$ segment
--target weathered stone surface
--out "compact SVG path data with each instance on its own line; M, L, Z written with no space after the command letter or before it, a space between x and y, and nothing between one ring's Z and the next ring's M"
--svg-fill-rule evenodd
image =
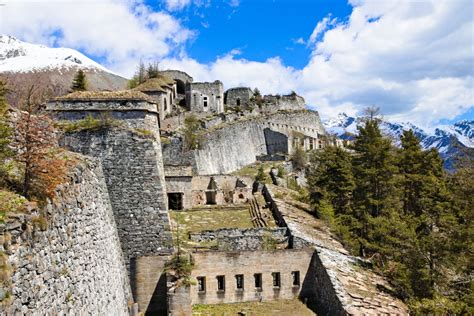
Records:
M227 251L256 250L261 250L271 246L287 248L288 242L288 236L286 236L287 228L252 228L248 229L226 228L213 231L205 231L194 233L190 233L190 240L197 242L208 242L217 241L218 250Z
M11 278L12 283L10 303L2 306L1 314L22 315L44 315L59 314L76 315L80 314L103 315L128 315L128 302L131 298L130 288L116 227L100 162L94 159L84 159L71 174L69 182L61 186L54 202L46 206L48 227L45 231L34 228L23 230L16 237L12 237L8 260L13 272ZM29 215L16 219L20 225L24 224L31 227ZM79 206L78 200L82 201Z
M158 117L156 113L144 110L139 103L136 110L131 104L126 111L113 111L108 114L119 120L121 126L74 132L65 134L61 141L61 145L73 151L99 158L103 167L105 179L110 198L127 267L129 267L130 258L171 252L173 248L169 222L161 146L158 127ZM81 111L61 111L60 105L54 108L56 117L73 121L84 117L94 112L95 103ZM99 106L113 109L121 106L112 100ZM150 135L143 135L140 130L150 130Z

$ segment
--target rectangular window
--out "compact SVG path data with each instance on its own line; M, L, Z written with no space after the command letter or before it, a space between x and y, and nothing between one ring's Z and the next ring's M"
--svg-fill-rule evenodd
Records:
M217 287L218 291L225 291L225 276L221 275L222 276L217 276Z
M198 292L202 292L202 293L206 291L206 282L205 277L197 277L198 287Z
M293 286L299 286L300 284L300 272L298 271L294 271L292 272Z
M280 273L278 272L274 272L273 274L272 272L273 282L273 287L280 287L281 285Z
M254 274L255 286L255 288L260 289L262 288L262 274L258 273L259 274Z
M204 108L205 107L209 106L208 105L208 97L203 97Z
M239 275L235 275L236 281L236 288L239 290L243 290L244 288L244 275L240 274Z

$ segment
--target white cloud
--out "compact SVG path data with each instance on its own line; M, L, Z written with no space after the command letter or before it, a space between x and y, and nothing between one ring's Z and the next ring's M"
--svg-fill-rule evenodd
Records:
M352 1L354 8L346 23L337 23L328 16L318 23L308 41L313 49L310 61L303 69L287 68L279 58L271 58L263 62L254 62L238 58L231 53L211 63L203 65L192 59L167 59L162 65L178 68L188 72L199 80L221 79L227 87L242 85L261 88L264 93L283 93L294 90L303 95L309 105L320 111L323 117L335 116L340 111L356 114L368 106L379 106L386 118L407 121L426 126L445 118L451 119L464 113L474 106L473 84L474 70L474 25L472 17L473 3L468 0L381 1L371 0Z
M258 87L264 93L288 93L296 89L297 78L295 69L285 66L279 58L270 58L263 62L250 61L243 59L235 59L236 51L234 50L210 64L202 64L191 58L175 59L164 59L161 64L164 69L178 69L186 72L193 76L196 81L209 81L220 80L224 82L226 88L241 86L248 86L252 88Z
M105 65L114 71L128 76L132 74L139 59L147 60L160 59L181 48L186 41L193 37L193 32L182 26L177 19L166 13L153 11L140 0L104 0L94 1L84 0L80 2L64 0L48 1L20 1L6 0L6 6L0 8L0 34L6 34L13 35L30 42L50 45L54 44L79 49L87 54L105 59Z
M301 37L300 38L294 39L293 40L294 43L297 44L306 45L306 44L305 40Z
M342 111L354 114L371 105L380 106L385 116L392 119L408 121L426 126L444 118L453 118L469 110L474 104L474 41L473 2L469 0L378 1L374 0L349 0L354 9L345 22L337 21L329 15L317 23L307 41L300 37L294 43L306 43L312 51L308 64L301 69L288 68L278 56L259 62L242 59L240 50L234 50L210 63L203 64L185 54L184 44L194 36L193 32L182 26L176 18L165 12L154 12L139 0L61 1L50 2L34 1L22 2L7 0L7 6L0 9L0 32L15 35L30 42L55 43L81 50L91 55L104 57L108 67L117 72L130 75L133 71L138 59L160 59L162 67L180 69L189 73L197 80L210 81L221 79L227 88L234 86L259 87L263 93L285 93L294 90L303 95L309 105L320 111L323 117L333 116ZM209 6L209 0L192 0L194 6ZM176 0L174 3L187 3L192 1Z
M191 0L166 0L165 3L168 10L172 11L181 10L190 5L191 4Z
M329 16L325 17L320 21L317 24L313 31L308 40L308 45L312 45L316 43L318 39L318 37L322 34L327 30L329 26L335 24L336 20L336 19L331 20L331 15L327 15Z

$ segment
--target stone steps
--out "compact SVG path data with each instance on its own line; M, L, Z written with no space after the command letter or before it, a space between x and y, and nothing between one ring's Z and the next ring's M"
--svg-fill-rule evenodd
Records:
M254 196L250 201L250 213L252 221L255 227L266 227L268 226L266 222L263 218L261 212L261 207L258 202L257 198Z

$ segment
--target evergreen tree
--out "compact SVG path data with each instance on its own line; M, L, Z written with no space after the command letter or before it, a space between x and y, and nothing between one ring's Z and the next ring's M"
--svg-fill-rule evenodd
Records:
M325 148L312 154L308 170L308 185L312 188L312 192L310 196L313 204L318 208L320 203L325 200L329 201L334 209L335 215L351 213L352 195L355 185L352 171L351 158L348 152L342 148L331 146L326 146Z
M383 211L385 216L398 206L395 191L395 181L394 176L396 169L394 162L394 152L390 140L382 136L379 126L378 120L372 119L368 119L363 126L358 127L359 133L354 142L353 149L355 153L353 160L353 169L356 186L354 193L354 210L353 215L359 223L359 227L355 227L354 232L359 238L359 255L365 256L367 247L373 247L373 240L369 239L374 226L372 219L382 215Z
M72 87L71 85L71 90L72 92L81 91L86 91L87 89L87 82L85 73L81 70L82 69L78 70L73 80Z
M399 161L399 169L402 175L402 186L403 198L402 196L403 204L403 209L406 214L413 214L417 216L421 215L422 209L420 197L420 188L423 182L423 178L421 174L423 163L423 153L419 141L411 129L408 131L404 131L400 139L402 148Z

